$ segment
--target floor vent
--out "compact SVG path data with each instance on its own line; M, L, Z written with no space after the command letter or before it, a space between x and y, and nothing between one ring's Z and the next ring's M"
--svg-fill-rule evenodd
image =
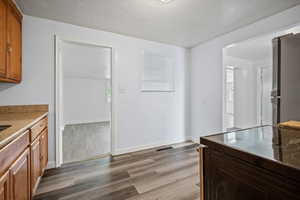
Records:
M163 151L173 149L173 147L171 146L167 146L169 147L165 147L155 150L158 151Z

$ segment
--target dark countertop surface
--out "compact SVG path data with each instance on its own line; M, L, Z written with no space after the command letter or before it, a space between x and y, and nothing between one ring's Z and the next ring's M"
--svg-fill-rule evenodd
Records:
M281 128L269 126L262 126L253 128L218 134L201 138L201 143L206 143L204 140L217 143L233 149L265 159L270 160L275 162L295 169L300 171L300 129L285 128Z

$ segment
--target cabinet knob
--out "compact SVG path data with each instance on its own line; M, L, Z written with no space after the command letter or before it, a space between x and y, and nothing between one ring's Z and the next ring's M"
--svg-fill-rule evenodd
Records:
M7 50L10 54L12 51L12 47L9 45L8 44Z

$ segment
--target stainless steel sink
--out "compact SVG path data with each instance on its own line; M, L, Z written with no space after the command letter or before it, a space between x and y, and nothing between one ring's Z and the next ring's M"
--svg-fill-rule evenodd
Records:
M12 126L10 125L0 125L0 132Z

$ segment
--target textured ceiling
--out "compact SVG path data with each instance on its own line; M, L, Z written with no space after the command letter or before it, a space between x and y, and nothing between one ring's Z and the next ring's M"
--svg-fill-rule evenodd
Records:
M64 22L91 28L108 31L145 39L186 47L191 47L225 33L254 22L260 19L274 14L299 4L300 0L201 0L174 0L166 4L161 3L159 0L16 0L19 5L25 14Z

